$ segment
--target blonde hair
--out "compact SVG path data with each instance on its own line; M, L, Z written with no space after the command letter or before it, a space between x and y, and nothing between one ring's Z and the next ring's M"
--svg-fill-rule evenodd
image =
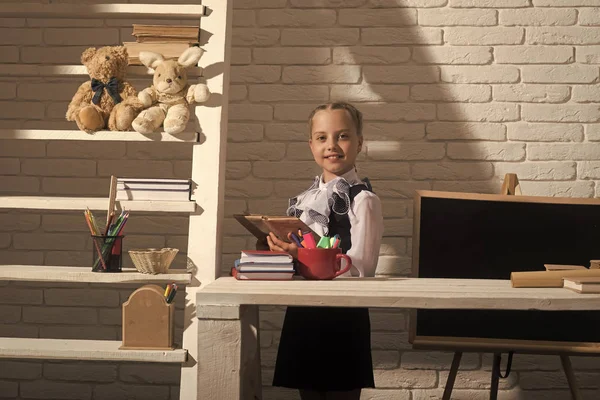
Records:
M357 136L361 137L363 124L362 119L362 114L356 107L349 103L343 102L332 102L324 104L318 106L313 110L309 116L308 120L309 128L309 136L312 131L312 125L313 119L316 113L323 110L346 110L350 116L353 122L356 129Z

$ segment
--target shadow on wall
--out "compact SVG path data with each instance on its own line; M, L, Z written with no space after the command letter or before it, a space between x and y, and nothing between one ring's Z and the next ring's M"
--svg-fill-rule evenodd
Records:
M307 144L308 134L306 119L315 105L329 101L342 100L353 102L363 113L365 144L358 160L358 175L369 177L384 206L385 232L378 272L383 275L409 275L411 270L412 199L416 189L493 193L500 192L501 178L495 175L492 162L503 150L494 148L497 142L506 141L506 127L500 122L518 118L517 105L490 104L493 94L484 70L494 68L491 46L450 46L444 39L443 21L422 27L417 25L417 12L433 14L447 2L442 0L428 3L431 8L371 8L384 1L357 0L342 3L345 8L307 9L314 21L315 30L289 28L294 19L272 22L268 27L278 28L282 35L273 47L253 49L252 66L234 66L238 73L232 75L232 93L237 83L248 85L248 93L233 101L232 108L248 106L263 107L267 104L273 108L274 120L265 122L261 153L252 149L254 143L237 143L236 135L247 136L249 128L241 123L230 123L228 165L227 198L247 201L249 213L281 214L285 211L287 200L308 187L313 177L318 173ZM252 84L251 70L263 64L281 65L281 77L274 70L272 82ZM235 177L235 169L250 161L255 179ZM233 236L246 233L231 220ZM258 19L269 20L270 11L261 9ZM231 265L236 254L225 255L224 265ZM279 150L277 142L285 142L285 152ZM303 12L301 8L288 8L290 13ZM244 39L238 39L233 45L244 46ZM519 145L523 150L517 161L524 158L524 145ZM297 51L291 63L290 51Z

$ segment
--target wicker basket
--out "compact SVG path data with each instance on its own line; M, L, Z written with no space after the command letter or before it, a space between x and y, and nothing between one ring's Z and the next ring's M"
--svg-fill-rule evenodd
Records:
M149 248L151 249L133 249L129 250L129 254L137 270L142 273L153 274L167 273L171 264L179 250L180 249L171 248L155 249Z

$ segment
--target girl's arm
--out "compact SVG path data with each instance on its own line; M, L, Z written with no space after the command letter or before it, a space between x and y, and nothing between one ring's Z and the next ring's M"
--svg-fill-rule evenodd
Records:
M351 229L350 227L352 247L347 253L351 258L353 266L350 272L352 276L371 277L375 275L383 232L383 219L381 201L374 193L366 191L362 191L354 200L349 216L351 225Z

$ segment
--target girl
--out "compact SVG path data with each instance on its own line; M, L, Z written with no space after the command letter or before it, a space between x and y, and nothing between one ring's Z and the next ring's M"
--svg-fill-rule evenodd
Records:
M362 147L362 115L355 107L347 103L338 102L320 105L309 116L310 139L309 145L316 163L322 168L322 173L308 190L291 199L287 214L297 216L319 235L340 235L342 250L351 257L353 266L347 275L362 277L374 276L383 232L383 220L380 200L372 191L368 178L360 181L356 171L355 160ZM299 389L302 400L323 399L358 400L363 387L374 387L374 382L370 342L370 320L367 308L321 307L287 307L277 358L273 385ZM285 251L297 258L297 245L279 239L272 233L267 238L270 249L274 251Z

